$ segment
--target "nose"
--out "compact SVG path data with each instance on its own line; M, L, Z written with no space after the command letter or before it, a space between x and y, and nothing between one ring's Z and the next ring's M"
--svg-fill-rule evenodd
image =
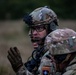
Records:
M31 29L28 34L31 38L36 37L37 37L38 33L36 30L31 31Z
M35 35L37 35L38 32L35 30L33 30L32 34Z

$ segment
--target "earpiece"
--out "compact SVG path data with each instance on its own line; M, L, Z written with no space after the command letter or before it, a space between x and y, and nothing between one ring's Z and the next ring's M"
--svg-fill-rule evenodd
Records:
M51 22L50 25L50 30L52 30L52 31L57 29L58 26L53 22Z

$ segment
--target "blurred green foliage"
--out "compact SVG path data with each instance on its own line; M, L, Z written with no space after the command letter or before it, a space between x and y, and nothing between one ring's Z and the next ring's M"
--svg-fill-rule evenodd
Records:
M38 7L45 6L47 5L48 6L56 12L59 18L70 19L76 19L76 0L0 0L0 19L18 19L23 17L25 13L28 13L32 11L33 10Z

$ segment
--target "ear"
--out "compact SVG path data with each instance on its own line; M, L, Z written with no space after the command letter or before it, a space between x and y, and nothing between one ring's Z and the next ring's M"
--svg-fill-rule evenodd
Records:
M51 22L50 25L50 30L52 30L52 31L57 29L58 26L53 22Z

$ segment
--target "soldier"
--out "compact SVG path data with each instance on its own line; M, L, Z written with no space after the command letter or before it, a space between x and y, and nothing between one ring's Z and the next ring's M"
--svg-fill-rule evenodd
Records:
M40 71L40 68L43 64L41 63L41 66L40 65L41 60L43 56L46 56L46 55L47 53L48 55L47 50L44 49L44 41L46 36L51 32L57 28L58 24L57 20L57 16L54 11L49 8L45 6L46 7L40 7L36 9L32 12L29 14L25 16L24 17L24 21L29 27L30 28L29 35L31 39L31 41L33 45L35 50L33 51L30 59L25 63L23 63L18 49L17 47L11 48L10 49L8 52L8 56L7 56L11 64L13 69L16 73L18 75L39 75L37 74L41 75L43 74L44 75L44 74L48 75L49 71L47 71L43 69L43 71ZM43 61L44 59L45 58L47 58L48 61L51 62L53 60L48 60L52 57L51 56L43 57ZM49 63L49 65L47 64L47 66L49 66L52 65L50 66L54 68L54 66L52 62L51 64ZM45 69L47 68L46 66ZM52 75L52 70L51 73ZM43 63L45 64L45 62ZM47 63L47 60L46 62Z
M50 54L52 55L55 60L56 66L56 74L54 75L76 75L76 32L75 31L71 29L66 28L64 29L58 29L50 33L46 38L45 43L46 47L45 48L49 50Z

